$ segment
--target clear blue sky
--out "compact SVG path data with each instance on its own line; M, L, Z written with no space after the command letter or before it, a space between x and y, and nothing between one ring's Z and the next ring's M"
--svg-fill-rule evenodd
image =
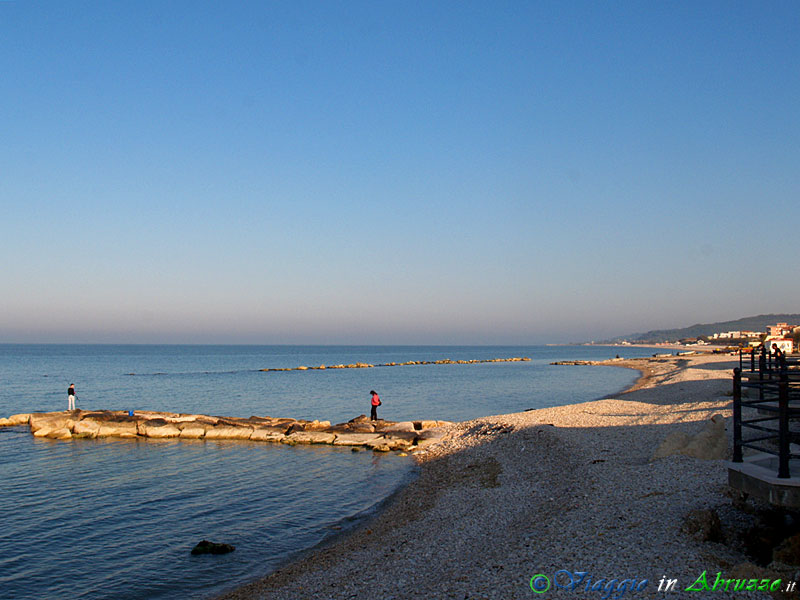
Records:
M200 1L42 2L0 1L0 243L0 341L296 343L559 343L771 312L799 312L798 231L800 212L800 3L792 2L434 2L206 2Z

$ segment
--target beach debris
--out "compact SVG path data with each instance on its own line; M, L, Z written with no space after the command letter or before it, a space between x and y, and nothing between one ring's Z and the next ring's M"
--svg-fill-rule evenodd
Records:
M514 426L510 425L505 426L500 424L477 424L467 432L468 434L486 436L486 435L505 434L512 432L514 430Z
M730 515L725 519L726 543L731 547L743 547L746 555L758 566L784 572L784 576L794 576L800 563L800 521L796 513L772 507L765 508L757 503L753 504L748 503L739 506L732 519Z
M191 551L191 555L210 554L225 554L234 551L235 547L232 545L224 543L217 543L206 540L201 540Z
M800 566L800 533L787 538L777 546L773 550L772 558L774 563L778 563L794 567Z
M719 516L715 510L711 509L696 509L688 513L685 518L682 528L684 531L696 540L702 542L717 542L722 541L723 537L722 526Z

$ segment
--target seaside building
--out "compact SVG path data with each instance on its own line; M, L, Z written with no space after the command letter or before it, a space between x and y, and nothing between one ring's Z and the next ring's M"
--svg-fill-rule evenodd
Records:
M767 326L767 334L769 338L781 338L789 334L791 334L795 326L790 326L784 322L780 322L773 326Z
M791 353L795 351L795 346L793 334L800 329L796 326L782 322L772 326L767 326L767 336L763 342L766 348L770 351L778 349L785 353Z
M729 331L727 332L723 332L715 333L709 336L709 339L758 339L763 334L762 332L746 331Z
M776 348L782 352L788 354L792 353L794 350L794 340L788 337L776 338L771 338L769 337L763 342L768 351L774 352Z

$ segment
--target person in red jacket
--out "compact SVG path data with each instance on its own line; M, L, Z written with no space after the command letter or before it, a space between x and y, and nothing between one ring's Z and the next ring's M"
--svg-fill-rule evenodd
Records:
M373 389L370 393L372 397L371 400L371 420L378 420L377 413L377 407L382 404L380 399L377 393Z

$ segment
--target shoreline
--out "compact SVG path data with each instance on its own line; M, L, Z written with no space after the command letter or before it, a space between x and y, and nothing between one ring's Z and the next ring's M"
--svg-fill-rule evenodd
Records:
M647 578L651 587L634 593L637 598L654 596L658 578L666 575L688 585L705 569L715 573L748 561L744 555L719 544L711 549L687 536L680 527L688 511L715 507L724 513L731 502L726 490L727 471L723 459L707 460L678 455L651 460L660 443L671 433L696 434L715 413L730 418L729 388L733 357L706 354L680 357L612 360L601 364L640 370L640 378L624 391L590 402L488 417L453 424L439 444L416 456L420 475L393 494L376 514L350 531L306 551L265 577L216 597L220 600L303 598L435 597L444 598L531 598L528 580L537 573L553 573L561 569L591 571L596 578ZM735 597L748 598L748 592L739 592Z

